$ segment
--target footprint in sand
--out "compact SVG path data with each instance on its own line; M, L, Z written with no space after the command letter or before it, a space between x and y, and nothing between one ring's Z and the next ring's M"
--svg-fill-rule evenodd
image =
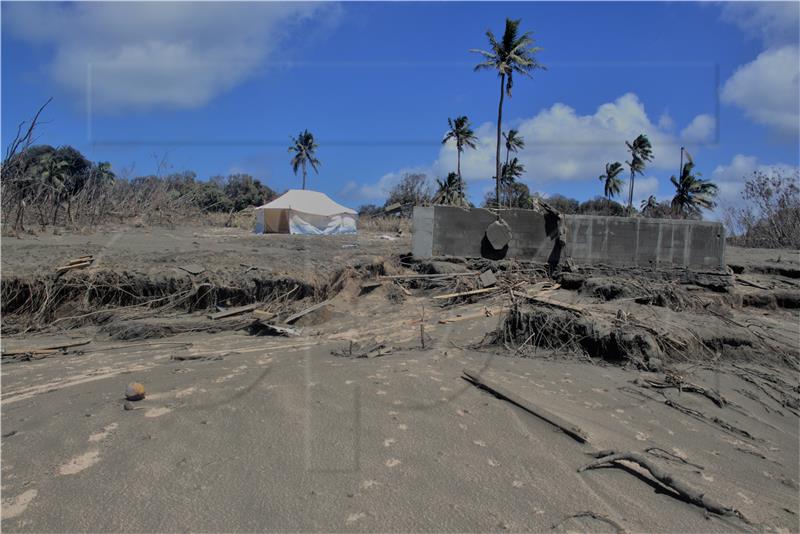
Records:
M150 418L154 418L159 417L168 413L172 411L172 409L165 407L160 407L158 408L151 408L145 412L144 416Z
M346 520L347 523L350 524L354 523L361 519L366 518L366 514L364 513L352 513L354 514L349 514Z
M104 441L112 432L118 428L118 424L116 422L108 425L101 431L97 433L91 435L87 440L92 443Z
M99 462L100 459L99 450L92 450L73 458L59 467L59 475L71 475L76 474L86 469Z
M402 463L399 459L394 458L388 459L385 463L386 466L392 468Z
M35 498L38 494L38 490L31 489L24 492L16 497L8 499L4 499L2 502L2 519L10 519L18 516L25 512L28 506Z
M387 438L389 439L385 439L383 443L384 447L389 447L393 444L397 442L396 441L394 438Z

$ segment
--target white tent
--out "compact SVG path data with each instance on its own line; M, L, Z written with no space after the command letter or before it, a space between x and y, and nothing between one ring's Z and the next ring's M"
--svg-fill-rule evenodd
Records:
M323 193L309 190L291 190L276 199L256 209L256 233L282 233L315 235L356 234L357 212L335 202Z

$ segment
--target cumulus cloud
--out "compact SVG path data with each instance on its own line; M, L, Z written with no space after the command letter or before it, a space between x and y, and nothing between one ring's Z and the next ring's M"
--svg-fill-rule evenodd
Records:
M566 104L558 103L529 118L512 120L504 124L504 129L511 127L518 129L525 140L527 146L516 155L527 169L521 180L537 191L544 185L560 181L587 181L599 184L596 179L604 170L605 162L624 161L629 158L624 141L633 139L641 133L647 134L653 144L655 157L648 169L675 172L679 166L681 139L671 132L672 121L650 118L638 96L628 92L612 102L601 104L593 114L582 115ZM488 122L473 128L478 138L476 150L466 150L462 155L461 163L462 175L469 182L477 183L469 189L474 192L482 190L495 174L495 157L496 125ZM438 157L431 163L415 169L429 175L442 177L456 169L456 148L453 141L441 146ZM362 198L380 199L388 184L395 184L401 172L384 175L376 183L360 186L353 184L347 192L352 195L358 191ZM700 144L713 134L713 121L710 132L708 125L710 115L699 115L683 130L694 136L692 143ZM641 199L658 192L658 180L652 176L636 180L635 197ZM597 193L602 194L602 187L597 184Z
M746 116L755 122L769 126L780 133L797 135L800 130L800 103L797 98L800 93L800 50L797 45L788 45L779 48L771 49L761 53L754 61L739 67L724 85L722 92L722 102L733 104L742 109Z
M431 170L429 167L416 167L412 168L406 168L396 172L391 172L384 175L376 182L372 183L360 183L352 180L345 183L338 193L342 197L351 201L372 202L383 202L386 198L393 187L399 183L402 177L406 174L413 174L417 173L424 174L431 177Z
M655 157L650 167L658 169L677 169L679 162L679 140L670 132L662 119L655 124L648 115L643 104L635 94L627 93L614 101L600 105L594 114L581 115L568 105L559 102L532 117L511 123L525 139L527 146L517 155L526 167L524 180L533 184L561 180L596 180L603 170L606 162L623 161L629 156L624 143L643 133L647 134L653 144ZM486 122L475 129L479 139L477 150L469 150L462 154L462 173L467 180L487 179L495 175L495 125ZM439 174L444 175L455 168L456 152L454 143L443 146L433 167Z
M764 2L728 2L723 5L722 12L722 19L737 26L750 37L760 39L766 47L798 42L800 31L800 5L796 2Z
M155 106L189 108L203 105L219 94L235 86L251 76L299 23L324 11L328 17L336 14L336 6L304 3L242 3L238 4L194 2L82 2L78 3L13 3L3 6L3 30L20 39L37 44L52 46L54 53L48 71L58 84L83 98L88 94L93 109L100 110L123 107L150 107Z
M680 136L683 141L687 143L698 144L708 143L713 141L716 133L716 120L710 115L706 114L702 114L695 117L686 128L682 130Z
M723 165L718 165L711 173L710 180L718 185L718 209L714 212L718 215L723 208L741 205L744 201L741 195L744 189L745 182L757 171L763 172L769 176L776 172L780 172L787 176L797 171L798 167L784 163L764 164L758 161L758 157L738 154L732 158L730 163Z

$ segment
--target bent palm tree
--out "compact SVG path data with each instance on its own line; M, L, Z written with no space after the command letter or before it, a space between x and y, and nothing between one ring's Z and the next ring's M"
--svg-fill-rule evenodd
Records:
M456 143L457 153L457 176L461 178L460 162L461 154L465 147L475 149L477 138L471 128L469 120L467 116L459 116L455 120L448 118L448 123L450 128L442 140L442 144L447 143L450 139L454 139Z
M506 156L506 164L508 164L511 151L512 152L516 153L525 147L525 142L523 138L516 129L511 129L508 133L504 133L503 137L505 140L505 146L507 151Z
M315 150L319 147L315 141L313 135L306 129L296 137L292 139L293 145L289 147L288 152L294 152L291 162L293 171L296 176L298 169L302 168L303 176L302 188L306 189L307 165L310 165L314 171L318 174L318 166L322 163L315 157Z
M456 173L450 172L445 180L441 180L437 179L438 190L431 201L435 204L468 207L470 203L465 199L464 190L462 179Z
M690 161L685 163L679 179L672 175L670 179L676 189L676 193L671 202L671 206L674 212L684 217L688 217L701 214L701 209L713 209L716 205L714 198L716 197L718 188L716 184L700 178L701 173L693 173L694 163Z
M510 192L518 182L518 179L525 173L525 168L523 164L519 162L518 158L514 157L509 163L503 164L501 172L501 186L506 198L505 200L509 200ZM498 206L502 204L498 199Z
M486 33L491 49L489 51L474 49L469 51L481 54L485 60L475 66L475 70L491 69L497 71L500 81L500 96L499 100L496 142L496 199L500 198L501 166L500 156L503 100L506 94L511 98L513 83L513 74L517 73L530 77L533 70L545 68L536 61L535 54L542 49L534 46L534 42L528 31L519 36L520 20L506 19L504 34L499 43L490 29Z
M635 174L642 175L647 163L653 160L652 146L648 138L645 134L641 134L632 142L626 142L628 150L631 155L631 161L627 163L631 171L631 175L629 185L628 210L629 216L632 210Z
M618 177L623 169L623 165L619 162L612 163L607 163L605 167L605 174L599 176L599 180L604 182L604 194L609 200L620 193L622 185L622 179Z

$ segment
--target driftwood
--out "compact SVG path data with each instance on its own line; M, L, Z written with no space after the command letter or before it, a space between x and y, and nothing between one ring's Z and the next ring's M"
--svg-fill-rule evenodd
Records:
M216 313L210 314L207 316L209 319L216 320L252 311L262 304L256 303L257 304L252 304L233 308L229 308L225 310Z
M733 516L749 523L742 513L732 507L726 506L711 498L682 480L678 479L673 475L660 467L641 454L629 451L621 452L608 450L589 454L598 459L578 469L578 473L620 461L627 461L637 464L648 471L660 483L673 490L685 501L703 508L708 511L723 516Z
M303 310L292 315L286 318L284 321L287 324L291 324L291 323L312 312L322 308L330 303L332 299L328 299Z
M442 318L437 322L440 324L448 324L468 320L495 316L497 314L502 312L503 307L501 305L496 307L484 307L484 309L479 312L468 314Z
M89 344L93 339L80 339L54 343L37 347L26 347L10 348L12 349L4 348L2 355L31 354L41 353L42 354L53 353L59 350Z
M74 269L79 269L87 267L92 263L91 259L86 261L72 263L56 268L56 273L62 273Z
M466 272L462 273L447 273L425 274L390 275L384 275L379 277L380 280L392 280L415 279L443 279L466 276L475 276L481 274L477 272Z
M549 411L534 404L486 378L476 371L468 370L463 371L465 379L474 385L486 390L499 398L506 400L532 414L550 424L556 427L580 443L584 443L588 442L588 436L583 430Z
M496 291L500 288L494 287L490 287L488 288L484 288L461 292L438 295L431 297L434 299L445 299L481 294Z

